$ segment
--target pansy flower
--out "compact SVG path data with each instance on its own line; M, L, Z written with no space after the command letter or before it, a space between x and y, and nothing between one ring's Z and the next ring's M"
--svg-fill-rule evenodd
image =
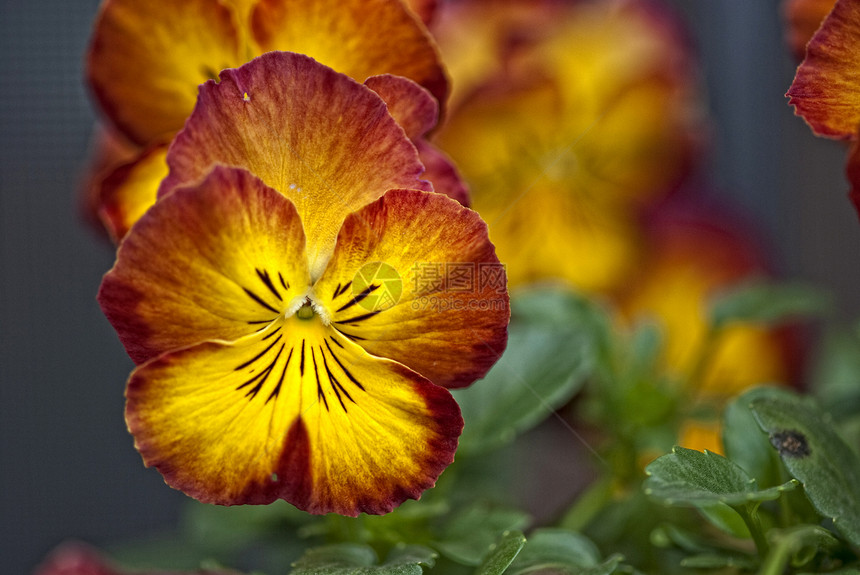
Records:
M486 80L455 108L435 140L450 154L470 184L472 203L488 223L501 260L507 264L512 285L544 279L562 279L585 291L608 291L620 285L638 256L637 208L670 191L683 174L692 147L696 110L689 53L671 18L643 2L556 3L548 2L506 10L505 20L493 19L490 30L500 51L496 75ZM525 9L529 8L546 11L540 19ZM439 32L443 52L450 36ZM441 14L437 26L451 22Z
M860 5L854 1L837 0L831 11L807 45L805 58L798 68L793 82L787 94L796 114L802 117L816 135L841 140L853 142L847 167L847 176L851 186L851 199L860 212L860 149L858 145L858 126L860 122Z
M202 86L196 108L166 158L171 172L160 188L160 198L133 227L119 248L116 264L103 281L98 300L137 366L127 387L127 423L145 463L158 469L169 484L202 501L222 504L267 503L280 497L311 513L386 513L407 498L417 498L452 460L463 421L448 388L464 386L483 376L504 350L509 309L504 274L479 215L442 194L429 192L416 149L407 136L432 120L432 98L413 83L392 75L377 80L389 104L375 91L304 56L273 51Z
M118 159L112 171L95 182L88 203L99 215L110 235L118 241L139 216L154 202L158 183L166 174L165 155L170 141L192 111L200 83L217 77L219 70L237 66L267 51L286 50L303 53L360 81L379 74L392 74L408 77L428 90L443 106L448 92L447 79L432 38L414 12L400 0L188 0L180 2L159 2L155 0L105 0L99 11L87 57L88 80L96 100L113 129L139 149L133 159ZM410 5L426 17L432 16L433 2L417 1ZM430 170L439 163L437 153L428 162Z

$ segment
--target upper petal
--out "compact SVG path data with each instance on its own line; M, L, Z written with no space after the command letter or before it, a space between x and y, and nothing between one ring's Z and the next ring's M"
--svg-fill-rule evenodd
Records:
M784 0L782 10L786 25L786 40L798 60L804 59L807 43L818 29L835 4L835 0Z
M325 265L344 217L379 197L388 189L402 187L430 190L430 185L418 177L424 171L414 147L388 112L382 99L370 89L303 55L279 52L264 55L235 70L224 70L219 83L209 82L202 86L198 103L185 128L176 138L168 154L169 175L158 193L164 195L181 183L198 180L218 163L245 168L290 199L299 211L307 239L311 276L318 277Z
M421 22L398 0L260 0L253 12L253 32L263 51L282 50L308 54L323 63L360 81L377 74L389 73L410 78L427 88L441 104L447 100L447 81L435 43Z
M180 2L164 2L157 0L105 0L96 22L88 54L88 74L91 87L103 110L118 128L139 145L146 145L156 140L168 141L181 127L194 106L198 85L216 76L221 69L238 65L244 60L240 52L237 24L231 11L218 0L184 0Z
M354 516L361 512L379 514L388 512L407 498L418 498L452 460L462 426L459 408L448 392L393 361L373 357L316 318L301 319L296 316L278 320L265 331L232 343L210 342L163 355L137 369L128 384L126 419L145 464L158 468L168 484L204 502L223 504L265 504L281 497L305 511L319 514L331 512Z
M860 120L860 4L850 1L838 0L829 15L807 45L806 57L798 68L795 78L787 94L790 104L794 106L796 114L802 116L817 135L843 139L855 138Z
M246 172L217 167L201 184L180 190L158 202L138 221L119 248L116 264L103 280L98 298L104 312L117 331L130 356L139 363L169 350L211 339L233 340L254 332L284 312L295 299L307 291L309 282L301 223L293 205L282 196Z
M509 309L505 273L487 236L486 226L477 214L443 195L393 189L379 200L346 218L328 268L314 287L315 298L329 311L332 326L371 353L400 362L446 388L464 386L483 376L501 354L506 344Z

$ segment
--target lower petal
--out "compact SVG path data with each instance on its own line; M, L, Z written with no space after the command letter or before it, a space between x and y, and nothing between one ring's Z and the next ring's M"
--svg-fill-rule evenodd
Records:
M280 498L312 513L337 513L354 516L361 512L376 514L387 513L406 499L419 497L452 461L462 427L458 406L449 393L395 362L373 357L314 317L305 320L293 315L252 336L232 343L210 342L164 355L137 369L128 384L127 422L146 465L158 468L168 484L202 501L220 504L264 504Z

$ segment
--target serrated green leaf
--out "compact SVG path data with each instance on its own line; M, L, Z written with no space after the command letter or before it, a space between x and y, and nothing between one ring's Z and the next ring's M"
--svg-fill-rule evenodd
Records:
M475 575L500 575L504 573L519 553L525 544L526 539L522 532L517 530L504 532L499 540L491 546L488 553L475 572Z
M712 300L710 314L712 325L718 328L730 322L737 321L770 324L798 317L819 315L825 312L830 306L829 298L821 291L810 286L801 284L778 284L758 281L745 284Z
M448 558L460 564L474 566L480 564L489 546L493 544L503 532L523 530L530 522L530 516L524 512L509 508L501 508L481 503L469 507L452 517L437 540L432 542L432 546Z
M835 527L852 545L860 548L860 459L836 432L832 420L817 404L812 398L805 398L795 394L787 396L774 394L753 400L751 408L761 427L769 434L770 440L790 474L801 482L810 501L819 513L832 519Z
M490 450L509 442L545 419L574 396L593 369L595 353L588 314L590 309L574 295L555 292L538 292L512 300L513 318L509 328L509 338L506 352L482 381L468 388L452 391L460 407L466 425L460 439L459 452L461 456ZM553 315L548 309L556 309Z
M651 497L670 505L696 507L721 503L732 506L775 499L784 491L795 488L796 483L792 482L762 490L757 489L755 481L742 469L724 457L708 451L702 452L675 446L672 453L659 458L647 466L645 471L648 477L644 483L645 493Z
M424 567L433 567L436 555L431 549L418 545L399 546L394 549L384 563L378 565L375 551L370 546L350 543L342 543L323 546L310 549L293 565L292 575L421 575Z

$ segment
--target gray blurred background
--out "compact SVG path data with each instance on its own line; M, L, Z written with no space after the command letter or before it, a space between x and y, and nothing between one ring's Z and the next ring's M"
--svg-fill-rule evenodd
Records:
M93 113L81 81L81 63L97 1L93 0L5 0L0 6L0 139L0 475L0 564L4 573L28 573L46 552L69 537L104 545L168 527L176 521L184 496L166 487L157 471L144 469L123 423L123 385L132 366L94 300L101 276L111 266L114 252L79 220L75 192L92 128ZM834 292L839 306L839 319L860 318L860 225L847 199L843 176L844 152L840 144L814 139L802 121L794 117L783 96L791 81L795 66L783 45L777 0L727 0L703 2L676 0L677 7L687 21L703 63L703 81L713 122L713 147L698 176L719 194L744 206L774 243L774 263L790 277L810 280Z

